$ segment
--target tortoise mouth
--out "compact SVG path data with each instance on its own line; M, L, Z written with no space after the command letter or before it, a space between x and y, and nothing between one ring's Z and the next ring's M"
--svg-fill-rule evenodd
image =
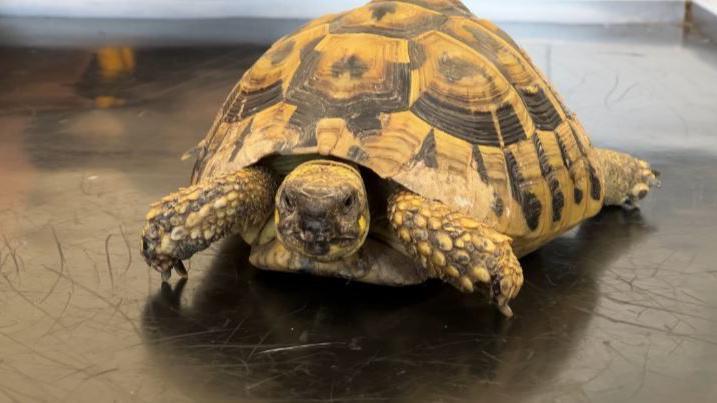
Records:
M361 240L357 235L342 235L329 238L321 237L317 239L314 235L310 235L304 232L298 231L293 231L287 234L279 235L280 240L287 248L304 256L321 261L335 261L352 254L360 248Z
M318 241L320 242L316 242L308 243L304 245L304 251L308 252L311 256L319 256L326 255L330 250L330 242L324 242Z

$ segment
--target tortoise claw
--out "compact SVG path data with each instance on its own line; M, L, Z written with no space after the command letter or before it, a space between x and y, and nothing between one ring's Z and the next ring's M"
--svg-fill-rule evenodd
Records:
M171 278L172 274L172 270L175 270L178 275L179 275L181 279L188 279L188 273L181 259L176 261L172 263L169 269L165 270L160 270L161 276L163 283L167 283Z
M182 261L183 260L177 260L174 265L174 268L177 273L180 277L185 279L188 278L188 273Z
M513 313L512 308L511 310L510 306L506 303L502 305L498 305L498 310L507 318L512 318L514 314Z

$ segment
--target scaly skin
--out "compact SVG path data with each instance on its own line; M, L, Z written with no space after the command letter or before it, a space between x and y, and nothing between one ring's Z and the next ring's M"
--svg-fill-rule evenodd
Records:
M658 172L652 169L649 163L626 154L611 150L595 148L596 157L602 165L606 188L604 205L617 205L630 209L638 207L637 202L645 197L653 186L661 186Z
M464 214L456 212L442 203L429 200L406 190L400 190L393 195L389 202L389 218L393 228L408 251L429 273L430 277L439 278L465 292L474 292L476 283L487 288L491 300L505 316L512 317L512 311L508 304L518 293L523 283L522 269L511 247L511 239L495 231Z
M149 265L161 273L166 281L171 274L171 269L175 268L180 275L186 277L186 271L182 263L182 259L187 259L197 252L205 249L214 242L236 230L262 224L272 212L276 182L271 173L265 169L257 167L251 167L206 182L202 182L169 195L153 205L147 215L142 237L142 254Z

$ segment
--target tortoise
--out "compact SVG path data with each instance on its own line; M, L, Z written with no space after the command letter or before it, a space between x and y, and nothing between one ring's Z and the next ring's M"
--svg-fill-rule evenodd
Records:
M519 259L612 204L633 208L660 179L647 162L619 152L593 147L583 127L523 50L509 36L487 20L476 18L459 0L376 0L348 12L320 17L277 41L243 76L226 100L207 136L198 144L191 184L151 206L142 235L142 255L167 281L173 269L186 278L183 261L229 234L239 234L251 247L251 265L270 270L339 277L373 284L404 286L438 278L464 292L481 291L505 316L513 316L509 304L524 283Z

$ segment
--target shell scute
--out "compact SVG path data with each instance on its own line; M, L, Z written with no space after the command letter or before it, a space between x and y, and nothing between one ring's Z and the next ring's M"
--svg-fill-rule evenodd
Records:
M330 28L331 32L336 34L349 33L366 33L398 38L410 38L424 32L436 29L444 23L448 17L441 13L407 2L391 1L393 2L374 2L354 10L333 21Z
M451 15L471 15L470 10L458 0L399 0L398 2L413 4L414 5L450 16ZM390 0L373 0L371 4L392 3L396 3L396 1Z

